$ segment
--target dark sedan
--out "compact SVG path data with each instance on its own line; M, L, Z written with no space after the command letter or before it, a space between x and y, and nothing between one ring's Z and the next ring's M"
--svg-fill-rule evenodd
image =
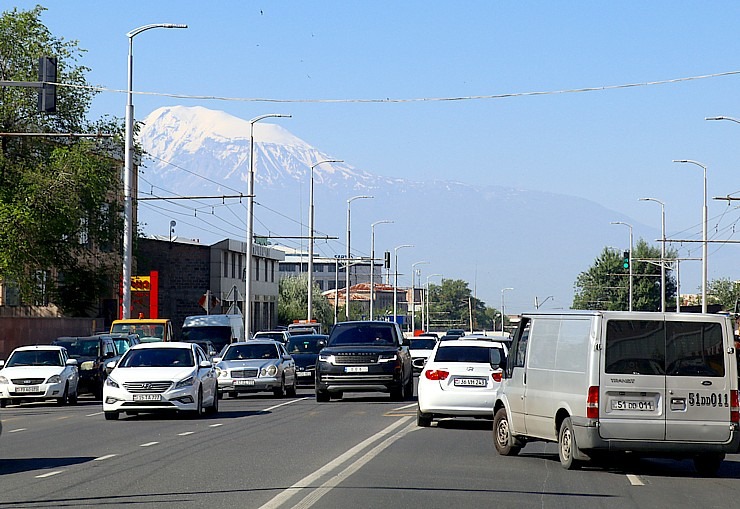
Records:
M318 334L303 334L305 335L292 336L287 343L286 348L289 354L293 357L296 366L297 382L299 386L309 386L314 387L315 383L315 371L318 354L322 348L326 347L328 340L328 335Z

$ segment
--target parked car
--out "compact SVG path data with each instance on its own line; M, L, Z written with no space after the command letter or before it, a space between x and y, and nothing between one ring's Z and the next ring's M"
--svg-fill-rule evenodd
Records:
M413 369L415 373L420 373L422 370L425 363L438 343L438 340L430 337L417 336L410 339L410 345L409 350L412 360Z
M55 399L58 404L62 405L67 403L76 404L78 396L78 383L79 379L77 361L69 357L65 348L58 346L42 345L44 346L28 346L16 348L10 355L7 361L0 361L0 407L6 407L9 402L19 402L23 400L42 400Z
M456 341L439 342L432 351L419 378L417 390L418 397L417 424L424 427L430 426L435 418L446 417L467 416L492 418L492 409L501 380L508 352L507 346L501 342L478 337L472 339L461 338Z
M206 412L214 414L218 412L218 398L216 373L213 363L209 361L201 348L197 344L178 342L156 342L136 345L130 348L118 362L109 362L106 367L111 370L103 388L103 409L106 420L117 420L122 411L130 415L147 412L187 412L199 417Z
M223 353L223 357L214 359L218 375L218 389L220 394L227 394L235 399L240 393L251 393L267 391L272 391L276 397L283 397L286 393L290 396L296 396L297 377L294 359L287 352L283 344L277 341L256 339L243 342L231 343Z
M340 398L344 392L353 392L374 391L389 392L393 400L400 401L413 396L413 373L408 339L404 338L399 326L395 322L377 321L350 321L336 324L331 331L327 346L319 354L316 371L316 402L328 402L331 397Z
M286 346L286 350L292 357L296 365L297 379L298 386L315 386L315 371L318 354L328 343L328 335L318 334L312 335L302 335L291 337Z
M259 331L254 333L253 339L268 339L280 342L286 346L292 335L287 331L281 331L277 330L275 331Z
M102 335L78 337L60 337L51 344L64 347L71 358L76 359L79 367L79 394L90 393L97 399L102 398L103 384L107 375L105 367L106 362L119 360L119 356L113 339L110 334Z

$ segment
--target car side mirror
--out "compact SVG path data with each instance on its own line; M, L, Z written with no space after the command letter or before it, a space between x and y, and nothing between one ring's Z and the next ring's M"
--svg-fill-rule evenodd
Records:
M5 365L5 361L4 360L0 360L0 368L1 368Z
M402 346L405 346L410 347L411 343L409 338L404 337L402 340Z
M114 361L110 361L105 365L105 369L108 375L109 374L110 374L116 366L116 362Z
M105 354L105 358L108 359L113 357L116 355L112 352L108 352Z
M214 365L221 362L223 359L220 357L214 357L212 362L213 362Z
M292 360L292 356L286 354L281 356L282 360L286 360L287 361Z
M72 366L77 366L78 364L78 363L77 359L66 359L68 360L64 363L67 365ZM2 362L1 360L0 362Z
M211 368L213 367L213 363L209 361L201 361L199 364L199 368L206 369Z

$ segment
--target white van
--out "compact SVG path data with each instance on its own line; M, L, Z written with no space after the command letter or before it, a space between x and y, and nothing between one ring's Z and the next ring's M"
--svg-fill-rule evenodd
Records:
M208 315L187 316L184 320L181 333L182 341L190 342L203 341L211 341L218 352L230 342L244 341L244 317L240 314L214 314Z
M567 470L579 467L582 461L599 457L607 452L631 452L642 455L693 459L696 470L705 475L715 475L726 453L736 453L740 444L737 361L731 320L723 315L634 312L575 311L571 312L524 314L513 340L503 379L494 407L494 444L500 455L515 455L527 442L539 440L558 442L560 462Z

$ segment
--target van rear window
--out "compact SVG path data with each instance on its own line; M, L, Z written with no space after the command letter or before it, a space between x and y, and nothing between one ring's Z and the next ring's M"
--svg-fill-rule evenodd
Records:
M633 320L610 320L607 325L606 345L605 352L606 373L613 374L693 376L723 377L725 372L723 339L721 325L716 323Z

